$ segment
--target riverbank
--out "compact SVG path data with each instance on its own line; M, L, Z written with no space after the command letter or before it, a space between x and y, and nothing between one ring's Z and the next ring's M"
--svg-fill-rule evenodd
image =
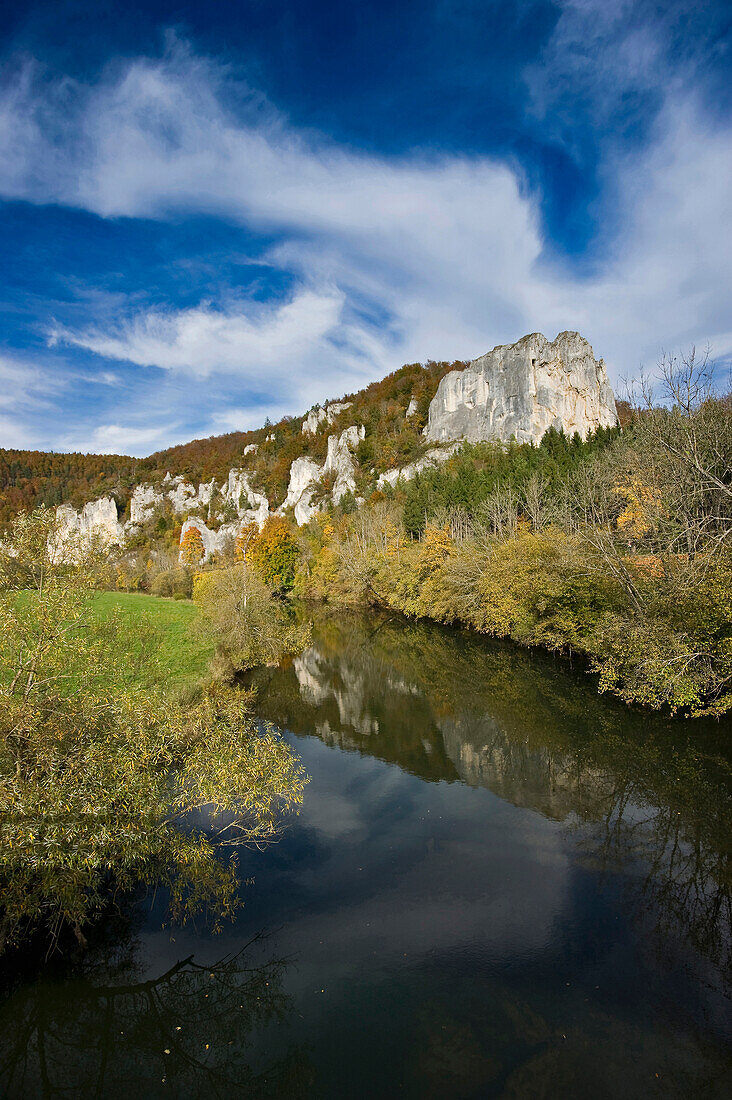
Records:
M612 693L627 703L685 717L719 717L732 707L732 614L730 608L732 573L726 560L622 556L617 549L594 545L587 534L573 535L551 525L537 533L524 524L502 538L487 535L458 539L446 527L428 526L421 540L404 539L387 506L370 509L368 530L360 515L310 536L309 559L297 577L296 594L337 606L384 607L414 618L471 628L482 634L510 640L528 649L539 648L568 657L579 654L597 676L598 691Z

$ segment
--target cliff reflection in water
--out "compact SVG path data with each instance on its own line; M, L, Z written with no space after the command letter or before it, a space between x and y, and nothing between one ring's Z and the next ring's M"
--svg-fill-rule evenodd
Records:
M395 618L348 614L324 615L315 624L313 646L284 668L257 671L261 715L298 735L317 734L324 742L394 763L425 780L457 782L483 787L518 807L533 810L576 831L578 844L593 869L607 872L642 867L642 889L635 902L653 919L657 932L687 939L721 970L729 967L732 914L729 838L732 806L729 766L723 752L730 730L715 723L668 721L601 699L584 673L574 673L548 659L472 636Z

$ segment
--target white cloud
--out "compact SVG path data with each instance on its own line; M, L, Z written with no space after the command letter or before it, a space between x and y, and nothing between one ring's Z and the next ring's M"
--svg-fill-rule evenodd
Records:
M0 352L0 408L8 410L27 410L47 407L50 398L59 388L59 379L54 377L51 373L33 362Z
M32 429L23 425L16 416L10 416L0 415L0 446L9 449L31 449L37 445L37 436Z
M51 334L52 342L77 345L107 358L128 361L141 366L155 366L168 370L180 370L204 376L216 371L240 373L261 369L307 352L313 344L325 338L339 326L343 304L343 295L336 292L320 294L304 289L287 303L275 305L249 304L225 311L206 306L165 313L154 311L139 314L120 326L116 335L93 330L74 332L58 329Z
M63 442L63 450L87 453L106 454L145 455L168 445L176 426L167 422L159 422L148 426L138 427L118 423L99 425L87 436L67 436Z
M262 427L267 418L274 424L290 412L289 406L284 404L254 404L246 407L234 407L214 412L211 419L211 428L212 434L221 434L234 431L246 431Z
M515 165L454 155L387 158L355 152L296 131L247 90L244 104L224 70L176 45L163 60L138 60L95 87L35 85L32 73L0 102L0 192L38 202L60 201L107 216L165 217L191 211L218 214L234 222L265 229L277 238L266 259L297 282L289 298L272 305L250 301L134 313L91 328L57 331L57 339L114 360L212 378L236 376L274 409L296 412L327 396L336 396L409 361L472 356L538 328L550 336L564 328L579 328L607 360L616 377L655 359L660 349L729 333L729 317L732 132L711 122L698 101L676 89L659 116L650 144L631 155L614 154L604 165L606 191L612 192L619 231L601 243L591 274L577 274L548 257L542 235L538 196L528 191ZM228 409L222 392L220 409L208 413L213 425L237 422L240 411ZM637 38L626 43L638 74L645 56ZM574 0L566 8L591 19L594 4Z

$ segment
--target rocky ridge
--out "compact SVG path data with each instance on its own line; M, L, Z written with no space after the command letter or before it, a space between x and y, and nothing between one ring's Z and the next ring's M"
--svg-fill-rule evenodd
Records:
M576 332L562 332L551 343L540 333L529 334L513 345L503 345L442 378L429 408L424 443L432 443L416 461L374 477L374 488L391 487L448 458L465 442L490 440L538 443L550 426L581 435L617 423L614 398L602 360L596 360L590 344ZM64 533L121 547L162 507L169 507L182 518L181 539L192 526L200 532L207 558L222 549L246 523L264 524L269 516L291 510L298 525L307 524L326 503L339 504L348 493L356 496L358 465L354 455L367 430L363 425L353 424L328 436L326 461L321 465L307 453L291 461L286 497L277 508L251 484L249 471L233 467L222 484L213 479L195 486L181 476L166 475L161 484L138 483L131 494L129 519L123 524L118 518L116 501L110 495L88 503L79 511L66 504L57 509ZM314 407L303 420L302 434L316 434L323 425L330 426L354 404L348 400ZM405 415L409 419L417 413L417 401L411 396ZM243 456L257 452L257 443L244 447Z

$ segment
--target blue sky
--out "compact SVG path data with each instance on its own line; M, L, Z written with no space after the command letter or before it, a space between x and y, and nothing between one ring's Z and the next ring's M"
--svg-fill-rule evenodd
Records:
M732 170L731 14L728 3L625 0L428 0L362 5L261 0L113 4L58 0L53 3L7 3L0 12L0 231L5 261L0 267L0 445L142 454L192 437L251 427L359 387L406 362L473 357L531 331L580 330L605 359L614 382L655 365L661 351L709 343L721 373L732 359Z

